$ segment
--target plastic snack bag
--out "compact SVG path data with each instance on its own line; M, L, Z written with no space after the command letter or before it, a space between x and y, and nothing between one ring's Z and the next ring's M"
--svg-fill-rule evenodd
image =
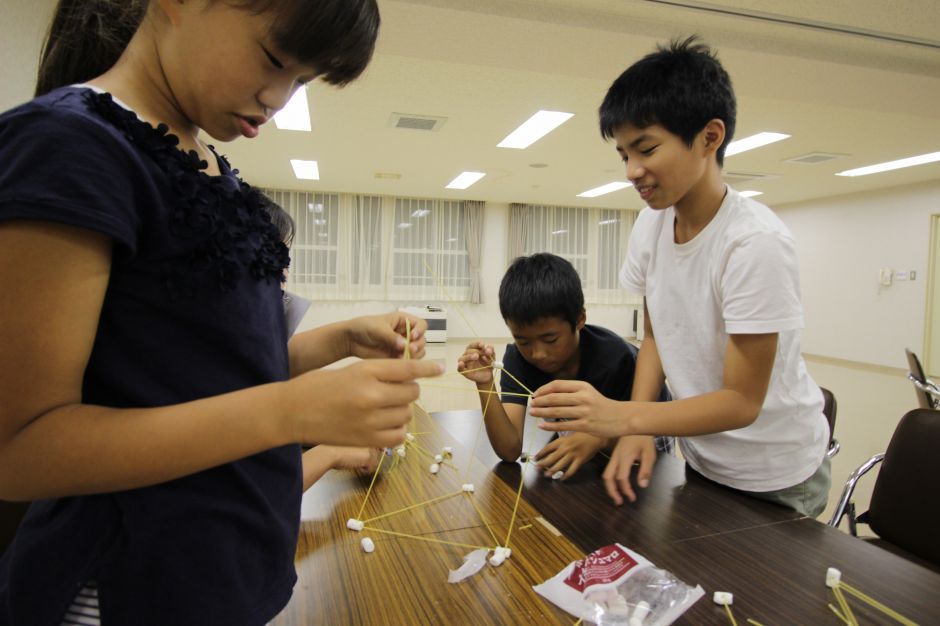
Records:
M581 560L571 563L555 576L539 585L534 586L535 591L567 612L584 621L602 626L611 625L638 626L665 626L672 623L705 593L700 586L691 587L667 571L659 568L640 555L618 543L598 549Z

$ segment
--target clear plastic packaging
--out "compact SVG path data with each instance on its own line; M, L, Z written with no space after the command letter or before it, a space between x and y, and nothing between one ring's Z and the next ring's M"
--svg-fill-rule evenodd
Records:
M552 578L534 588L538 593L564 610L586 622L604 626L665 626L672 623L705 593L700 586L691 587L666 570L657 567L640 555L619 544L615 544L597 550L581 560L573 562Z

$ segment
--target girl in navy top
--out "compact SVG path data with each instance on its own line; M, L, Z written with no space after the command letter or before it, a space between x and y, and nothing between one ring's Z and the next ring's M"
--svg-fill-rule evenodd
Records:
M36 99L0 116L0 465L0 499L35 501L0 564L0 624L56 625L74 619L78 596L96 598L102 624L265 624L285 606L296 578L293 565L302 488L300 442L373 447L394 446L403 440L418 377L441 373L435 363L397 359L407 343L415 356L424 354L423 322L412 318L413 335L406 338L406 317L397 313L351 320L295 335L288 345L279 284L289 256L258 195L198 135L200 130L220 141L254 136L300 85L315 78L340 86L358 77L371 58L379 24L376 0L61 0L47 41ZM322 366L350 355L368 358L346 368L323 370Z

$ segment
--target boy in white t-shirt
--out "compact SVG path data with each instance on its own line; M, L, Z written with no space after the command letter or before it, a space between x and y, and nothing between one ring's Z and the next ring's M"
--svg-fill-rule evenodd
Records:
M581 381L555 381L537 390L530 414L545 418L575 418L562 423L540 422L541 429L585 432L604 437L620 437L604 476L608 492L618 505L628 490L632 464L650 444L650 433L679 436L683 456L693 470L722 485L817 517L826 506L830 481L826 448L830 436L820 389L810 377L800 354L799 331L803 324L796 253L791 233L771 210L725 186L721 174L724 151L734 132L736 103L730 79L710 49L692 38L660 48L629 68L612 84L599 112L602 135L613 140L626 165L627 176L649 206L638 215L620 276L625 287L644 296L646 335L638 359L631 402L612 402ZM665 403L653 402L665 377L676 401Z

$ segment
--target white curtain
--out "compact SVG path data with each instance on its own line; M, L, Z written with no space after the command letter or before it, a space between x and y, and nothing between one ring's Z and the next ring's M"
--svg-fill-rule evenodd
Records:
M440 301L466 301L471 296L474 271L476 275L476 298L480 299L479 270L482 247L483 204L447 200L385 197L356 194L320 193L264 189L264 193L288 212L295 221L295 234L291 251L292 260L287 286L289 290L311 300L359 301L364 300L390 300L418 304ZM474 248L475 270L471 272L469 245Z
M485 203L480 201L465 201L462 203L466 224L465 235L469 266L470 282L468 296L468 303L478 304L483 302L481 280L481 267L483 244L484 211Z
M540 252L551 252L569 260L581 278L586 302L602 304L636 304L642 301L619 286L619 270L624 259L631 230L637 215L637 211L558 206L512 204L510 208L509 241L509 262L518 255Z

